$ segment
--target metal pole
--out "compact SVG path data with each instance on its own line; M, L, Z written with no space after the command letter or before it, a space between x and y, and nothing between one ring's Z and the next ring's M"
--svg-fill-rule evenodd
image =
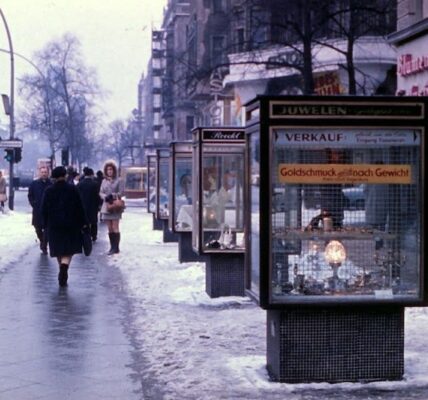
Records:
M9 115L10 119L10 140L14 140L14 131L15 127L14 120L14 57L13 46L11 37L8 25L5 17L1 8L0 9L0 15L3 21L5 28L8 40L10 57L10 68L11 72L10 81L10 111ZM9 207L12 211L14 208L14 161L10 161L9 170Z

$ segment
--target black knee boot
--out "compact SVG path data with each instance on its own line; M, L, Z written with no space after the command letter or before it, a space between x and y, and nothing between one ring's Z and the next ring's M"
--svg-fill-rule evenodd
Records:
M116 232L118 233L115 233L115 252L116 254L120 252L119 248L120 238L120 232Z
M58 281L60 286L63 287L67 285L68 275L68 267L70 267L66 264L62 263L60 265L59 275L58 273Z
M115 253L115 238L116 240L115 233L113 232L109 232L108 237L109 235L110 245L110 251L109 249L108 255L111 255Z

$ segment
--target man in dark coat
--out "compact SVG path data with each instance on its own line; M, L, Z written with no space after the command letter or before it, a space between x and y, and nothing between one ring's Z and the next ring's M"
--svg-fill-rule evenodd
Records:
M90 230L92 241L96 241L97 237L98 227L98 213L100 205L102 201L99 195L99 188L97 183L94 177L94 172L91 168L85 167L83 171L85 176L81 179L77 186L81 197L88 221L90 225Z
M46 189L43 199L42 206L42 214L47 231L50 255L57 258L60 269L58 279L60 286L67 286L68 270L73 254L82 253L82 230L87 224L86 216L80 195L76 187L66 182L66 171L64 167L60 166L54 169L52 173L54 184Z
M42 201L44 193L47 187L49 187L52 183L48 176L49 172L48 167L42 165L39 169L39 178L35 180L30 184L28 192L28 199L30 204L32 208L32 225L34 226L36 234L39 240L40 244L40 248L43 254L47 254L47 236L44 227L42 215L41 210Z

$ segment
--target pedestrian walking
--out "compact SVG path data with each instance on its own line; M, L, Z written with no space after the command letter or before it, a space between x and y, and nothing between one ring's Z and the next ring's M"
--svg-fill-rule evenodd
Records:
M4 213L5 202L7 201L7 196L6 191L7 183L2 171L0 169L0 211Z
M98 185L99 190L100 189L102 182L104 178L104 175L102 171L100 170L99 169L96 173L96 177L95 178Z
M59 265L58 281L60 286L66 286L68 278L68 271L71 260L74 254L82 253L82 229L87 225L87 221L81 198L79 192L75 186L66 182L66 169L62 166L58 166L53 170L52 175L54 181L53 185L47 188L44 195L42 206L42 213L47 232L50 256L56 257Z
M42 201L45 190L52 184L51 180L49 178L49 170L47 166L43 165L39 167L38 174L38 179L32 181L29 187L28 192L28 200L32 208L32 225L33 225L38 239L40 244L40 249L43 254L47 254L47 236L44 225L41 209Z
M110 248L108 255L116 254L119 253L119 245L121 237L120 235L119 224L123 210L119 211L108 211L107 207L108 203L112 204L116 199L120 199L123 195L123 183L119 176L117 167L114 161L107 161L104 166L103 170L104 174L104 178L101 185L100 192L100 197L104 200L101 209L101 219L107 223L109 239L110 241Z
M80 194L89 224L91 237L93 242L95 242L97 238L98 228L98 213L101 202L98 185L94 177L94 171L88 167L83 168L83 177L76 186Z

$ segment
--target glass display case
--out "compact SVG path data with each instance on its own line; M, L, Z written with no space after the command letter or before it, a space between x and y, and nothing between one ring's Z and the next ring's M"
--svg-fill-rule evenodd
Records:
M170 175L170 189L171 199L169 221L169 228L174 232L191 232L193 228L192 183L192 143L190 142L172 142L170 145L171 152Z
M368 100L347 97L341 100L334 98L313 99L289 98L284 99L261 96L248 105L247 118L249 205L247 216L248 236L247 272L251 278L247 287L263 308L279 308L290 305L364 304L424 305L426 299L423 249L424 227L423 221L426 117L426 103L420 98L375 98Z
M147 212L154 214L156 213L156 154L147 154Z
M193 195L193 232L192 241L193 247L199 254L206 253L240 253L245 252L243 211L244 193L244 156L245 138L243 129L235 128L214 128L197 128L192 131L193 137L193 170L194 174Z
M156 208L155 210L157 219L168 221L169 217L170 210L169 205L170 200L169 193L170 152L169 149L157 149L156 152Z

